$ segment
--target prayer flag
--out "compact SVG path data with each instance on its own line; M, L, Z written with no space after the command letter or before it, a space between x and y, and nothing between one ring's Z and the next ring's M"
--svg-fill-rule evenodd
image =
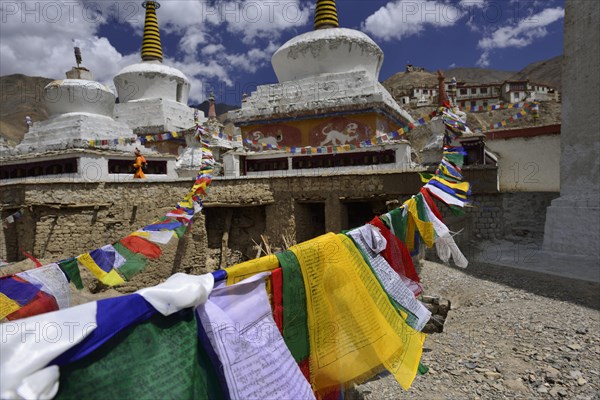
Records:
M222 366L231 400L262 399L315 399L311 386L302 373L285 344L271 314L271 309L265 288L265 278L270 273L262 273L233 285L214 288L207 302L198 306L197 313L204 329Z
M83 284L81 278L78 264L77 259L73 257L73 258L68 259L57 262L59 266L64 273L68 280L74 284L77 289L83 289Z
M359 252L348 237L330 233L291 248L301 264L307 297L308 325L310 334L310 364L311 382L315 391L322 392L373 375L382 363L402 386L407 390L416 375L425 335L410 328L396 311ZM361 332L361 338L358 342L351 339L356 332Z
M92 257L88 252L77 257L78 261L82 264L98 279L103 283L109 286L113 286L121 284L125 282L113 268L110 272L107 272L98 266Z
M134 253L141 254L148 258L154 259L155 258L159 258L162 253L160 247L145 239L137 236L128 236L118 241L120 243Z

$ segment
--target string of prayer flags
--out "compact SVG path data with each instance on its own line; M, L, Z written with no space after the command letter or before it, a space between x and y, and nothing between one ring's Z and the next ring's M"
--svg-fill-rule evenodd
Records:
M539 107L538 103L525 103L520 111L513 116L496 123L490 124L489 126L481 128L484 133L490 130L502 128L517 120L522 118L527 115L530 108L532 109L532 114L535 113L536 108L539 116ZM534 114L534 118L536 118Z
M167 132L159 134L149 135L140 136L139 139L141 144L166 141L183 137L184 134L173 131L171 132Z
M61 285L66 289L71 281L79 289L84 288L79 269L79 264L86 268L102 283L109 286L114 286L122 284L144 269L148 258L153 259L160 257L162 253L160 246L167 244L174 235L180 237L184 234L194 215L201 211L202 203L200 195L206 195L206 190L212 179L210 175L212 171L211 159L214 163L210 149L203 148L203 162L195 182L190 191L176 207L168 212L162 219L135 232L117 242L59 262L55 265L58 272L64 279ZM0 299L2 303L3 316L9 316L17 311L16 307L19 306L19 318L29 316L22 308L23 305L5 294ZM4 280L8 292L13 283ZM51 303L44 295L36 295L49 304ZM31 307L31 311L40 312L43 308L35 308ZM61 307L69 305L58 300ZM160 139L167 139L170 135L162 135ZM35 289L36 285L28 287Z
M101 146L111 146L124 145L135 144L138 139L137 135L132 137L122 137L113 139L109 139L89 140L87 142L88 147L93 148Z
M484 112L500 110L507 109L516 109L520 108L525 107L528 102L520 102L516 103L502 103L494 104L486 106L478 106L468 107L464 108L458 107L459 110L464 111L471 113Z

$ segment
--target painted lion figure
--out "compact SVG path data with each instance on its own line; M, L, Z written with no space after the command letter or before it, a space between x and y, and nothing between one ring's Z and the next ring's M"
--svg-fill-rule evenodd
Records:
M343 132L333 129L333 124L329 123L323 128L321 132L326 138L321 142L320 146L329 145L336 146L340 145L344 145L358 138L358 125L355 123L348 123L345 128Z

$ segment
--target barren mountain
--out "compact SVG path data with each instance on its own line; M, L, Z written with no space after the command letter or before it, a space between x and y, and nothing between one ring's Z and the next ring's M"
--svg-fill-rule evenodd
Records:
M454 76L458 82L475 83L501 83L510 78L516 73L513 71L502 71L490 69L476 68L463 68L459 67L450 69L444 72L449 81Z
M15 144L21 141L27 129L25 122L25 118L28 114L34 121L38 121L48 119L48 112L43 100L43 89L52 79L41 77L31 77L20 74L14 74L0 77L0 136L4 137L11 144Z
M562 55L550 59L530 64L518 72L478 68L454 68L444 71L447 81L454 77L460 82L473 83L501 83L507 80L523 80L528 79L533 82L547 84L560 90L561 86L561 75ZM437 86L437 76L435 72L399 72L390 77L382 83L391 94L397 97L403 94L409 94L412 88L419 87L433 87Z
M546 84L561 91L561 72L563 57L564 56L561 55L547 60L537 62L531 64L509 78L516 80L528 79L533 82Z

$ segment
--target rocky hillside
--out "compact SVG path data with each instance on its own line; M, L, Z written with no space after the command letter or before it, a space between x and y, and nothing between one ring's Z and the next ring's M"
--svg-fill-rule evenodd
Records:
M43 89L52 79L41 77L31 77L19 74L0 77L0 136L4 137L11 145L20 142L27 129L24 119L28 114L34 121L38 121L48 119L48 112L43 102Z
M502 71L490 69L476 68L453 68L444 72L446 77L450 79L454 76L459 82L474 83L500 83L512 77L516 73L513 71Z
M556 88L560 91L561 85L561 75L562 55L551 59L530 64L518 72L478 68L453 68L443 72L448 80L454 77L460 82L473 83L501 83L506 80L521 80L528 79L533 82L540 83L544 83ZM437 74L434 72L400 72L395 74L383 82L384 87L394 95L399 95L403 93L408 93L412 88L426 86L433 87L437 85Z
M510 77L510 78L515 80L528 79L533 82L547 84L561 91L561 71L563 59L563 55L561 55L551 59L537 62L529 65L522 70Z

